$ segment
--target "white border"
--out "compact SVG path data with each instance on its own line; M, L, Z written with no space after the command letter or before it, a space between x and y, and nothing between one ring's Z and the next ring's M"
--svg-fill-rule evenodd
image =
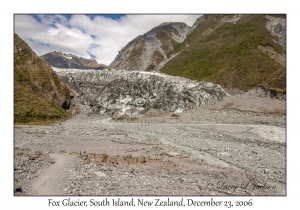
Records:
M299 18L298 11L296 12L297 5L295 1L287 2L271 0L263 1L259 0L245 1L224 1L220 0L210 1L189 0L183 1L166 0L168 1L157 0L147 1L123 1L119 0L109 1L100 1L92 0L79 3L76 1L60 1L62 0L40 1L29 0L25 1L10 1L1 5L1 13L0 24L3 26L0 34L1 50L1 79L0 86L1 96L4 96L1 101L1 142L2 146L1 153L1 182L0 186L1 194L1 206L4 209L26 208L35 209L42 209L47 208L48 197L13 197L13 86L13 13L20 13L108 13L142 14L159 13L164 14L168 13L175 14L198 13L202 14L221 13L287 13L287 103L287 157L288 161L287 168L287 197L252 197L254 204L250 209L261 209L282 208L293 206L292 209L297 209L298 204L298 200L297 192L300 188L298 180L299 175L298 156L299 152L298 148L299 142L297 130L298 126L299 104L298 99L299 95L297 86L299 73L298 67L299 63L299 40L298 36ZM216 200L245 200L251 197L216 197ZM96 207L98 209L113 209L113 207L108 208ZM66 197L54 197L60 200ZM89 200L89 197L85 197L84 200ZM206 200L210 197L201 197ZM148 199L155 197L144 197ZM62 207L65 209L69 207Z

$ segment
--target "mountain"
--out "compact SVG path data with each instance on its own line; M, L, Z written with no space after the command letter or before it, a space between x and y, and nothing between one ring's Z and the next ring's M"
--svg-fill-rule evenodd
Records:
M71 101L70 96L70 91L66 85L57 75L48 64L46 61L37 56L23 40L16 34L14 34L14 123L25 123L49 120L55 120L65 118L69 116L69 114L65 109L69 109Z
M103 64L98 64L96 60L94 59L87 59L70 54L62 53L63 52L54 51L41 56L43 59L47 61L50 66L58 68L69 69L67 68L76 69L94 69L101 70L107 68L107 66Z
M185 40L181 43L175 46L173 50L169 52L169 56L177 55L162 67L160 71L167 74L185 77L194 80L203 80L219 84L225 88L237 88L244 90L259 86L274 93L285 94L286 90L286 15L202 15L195 23L192 27Z
M168 60L172 59L176 55L168 56L168 53L173 50L175 46L179 43L183 42L185 38L191 27L190 27L184 23L176 22L167 22L153 28L148 32L143 35L137 37L131 41L123 48L119 52L115 59L109 66L110 68L115 69L143 70L150 71L158 71Z

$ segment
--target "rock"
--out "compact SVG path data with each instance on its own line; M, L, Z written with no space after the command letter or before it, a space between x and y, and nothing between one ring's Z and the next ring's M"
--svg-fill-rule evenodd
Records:
M269 21L267 22L266 27L271 33L274 36L278 38L278 40L273 40L276 42L284 48L286 47L286 20L285 18L275 17L270 15L266 15L266 17Z
M22 192L21 185L21 184L16 181L14 183L14 192Z
M51 158L48 162L48 163L53 164L56 162L52 159Z
M263 187L264 185L261 183L257 183L255 184L259 187Z
M253 154L257 154L257 152L256 151L252 151Z
M175 53L169 56L168 57L168 53L171 52L178 43L182 43L186 37L186 35L189 31L191 27L184 23L174 22L172 23L163 23L160 25L153 28L149 31L143 35L141 35L136 38L128 43L119 53L116 57L114 61L109 65L109 68L114 69L125 69L129 70L150 71L159 71L164 65L166 63L179 53Z
M167 155L171 157L176 157L180 155L180 153L176 152L166 152L166 156Z
M104 177L107 175L101 172L94 172L94 174L98 175L96 176Z

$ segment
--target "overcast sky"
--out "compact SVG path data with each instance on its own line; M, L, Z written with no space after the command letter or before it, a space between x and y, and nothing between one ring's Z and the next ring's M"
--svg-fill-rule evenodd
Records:
M15 32L40 56L52 51L60 51L65 53L69 53L86 58L95 58L100 63L108 65L112 62L118 53L118 51L134 38L145 33L155 26L165 22L183 22L190 26L202 15L92 15L88 15L14 15L14 21Z

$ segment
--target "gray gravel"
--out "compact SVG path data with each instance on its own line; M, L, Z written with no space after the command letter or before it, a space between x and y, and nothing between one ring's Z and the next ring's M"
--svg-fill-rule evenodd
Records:
M46 154L62 154L62 158L73 154L77 156L59 172L57 182L59 195L279 195L285 195L286 171L286 147L285 130L286 126L285 105L285 101L267 97L259 90L253 90L248 92L233 95L214 105L187 111L180 114L160 111L150 111L144 115L134 118L114 119L104 115L93 115L87 116L84 111L85 107L81 106L82 113L65 122L61 122L48 126L39 126L21 125L15 127L15 147L22 149L29 148L33 151L40 151ZM32 168L31 176L33 180L38 178L40 171ZM27 195L34 194L30 187L25 187L22 193ZM15 164L20 164L21 160L15 155ZM47 162L41 162L41 167L48 167ZM248 188L244 189L245 183L249 183ZM28 185L37 182L29 181ZM271 190L270 186L277 186Z

